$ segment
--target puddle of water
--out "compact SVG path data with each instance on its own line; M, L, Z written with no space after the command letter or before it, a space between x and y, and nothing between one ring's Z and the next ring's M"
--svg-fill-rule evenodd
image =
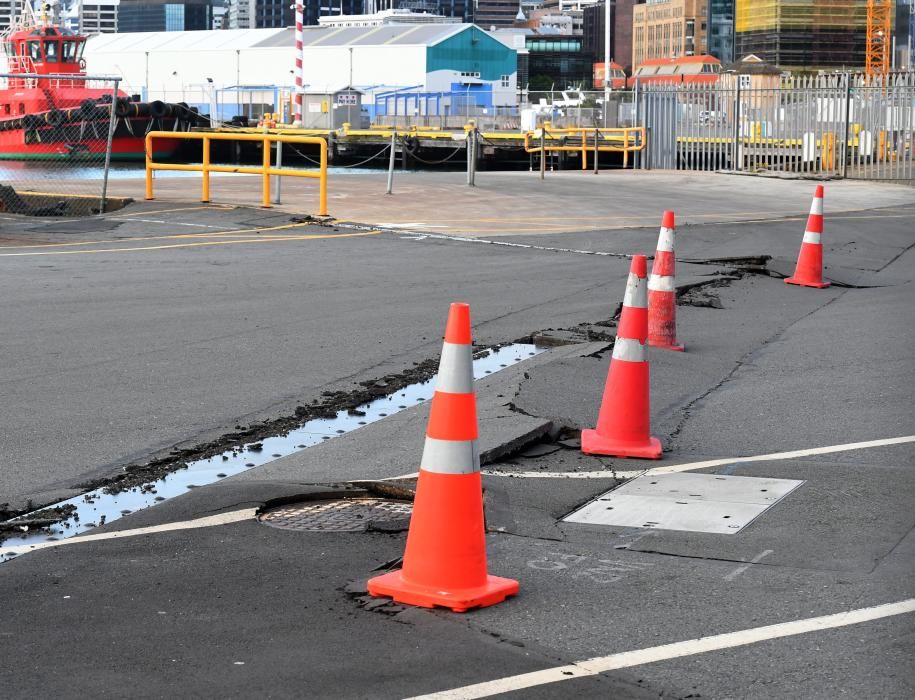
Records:
M356 410L366 415L350 415L346 410L338 412L336 417L314 419L285 435L267 438L215 456L189 463L187 468L173 472L159 480L115 494L104 493L103 489L94 490L47 507L73 505L77 509L70 518L46 530L8 538L0 546L0 563L16 555L4 554L4 547L20 546L67 538L90 530L99 525L112 522L134 511L141 510L182 494L193 488L206 485L295 453L383 419L432 398L436 376L429 380L404 387L389 395L359 406ZM474 379L490 375L545 351L530 344L512 344L491 351L473 361Z

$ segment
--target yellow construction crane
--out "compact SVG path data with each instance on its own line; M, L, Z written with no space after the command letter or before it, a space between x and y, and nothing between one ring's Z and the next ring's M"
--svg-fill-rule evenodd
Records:
M865 68L866 77L869 81L882 78L888 74L890 67L892 32L891 26L893 13L893 0L868 0L867 5L866 63Z

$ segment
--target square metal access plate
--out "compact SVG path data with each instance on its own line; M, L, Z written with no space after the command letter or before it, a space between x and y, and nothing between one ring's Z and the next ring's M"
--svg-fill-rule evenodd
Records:
M563 522L728 534L736 534L773 505L805 482L796 480L686 473L643 475L614 490L601 495L564 518Z

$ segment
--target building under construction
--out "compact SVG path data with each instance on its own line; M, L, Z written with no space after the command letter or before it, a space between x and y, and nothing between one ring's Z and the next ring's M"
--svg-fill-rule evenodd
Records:
M806 69L863 68L865 64L867 25L867 0L736 0L735 27L736 57L754 54L766 62L787 69Z

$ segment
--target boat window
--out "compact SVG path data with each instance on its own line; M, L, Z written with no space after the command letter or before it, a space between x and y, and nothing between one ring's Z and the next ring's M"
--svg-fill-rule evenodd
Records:
M39 41L28 41L28 54L30 58L34 61L42 62L42 57L41 46Z
M63 41L63 52L62 61L66 63L74 63L77 59L77 42L73 41Z
M48 62L59 62L59 42L55 41L45 41L45 60Z

